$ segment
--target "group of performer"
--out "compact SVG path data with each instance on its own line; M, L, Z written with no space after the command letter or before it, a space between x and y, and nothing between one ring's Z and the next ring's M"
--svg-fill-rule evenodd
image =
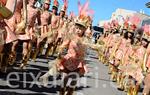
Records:
M64 5L58 15L58 8L59 4L57 0L54 0L54 3L52 7L52 11L49 11L51 2L50 0L45 0L40 8L35 7L37 0L25 0L27 1L21 0L1 0L0 4L2 8L1 13L1 24L0 22L1 28L1 55L1 65L0 67L3 72L6 68L7 66L5 65L12 65L14 62L16 58L16 50L18 46L18 42L20 41L23 43L22 60L20 67L23 68L26 64L30 57L34 60L35 60L38 54L42 54L45 44L48 44L48 46L45 53L45 57L48 57L50 54L51 49L53 55L55 51L58 44L62 43L62 41L64 33L61 32L62 28L67 28L64 26L68 26L65 24L69 24L69 21L66 16L66 12L67 6L66 7L67 2L64 2ZM12 4L14 4L13 9L11 3ZM2 62L4 61L9 61L7 62ZM9 14L8 16L5 14ZM10 11L5 11L8 10Z
M109 69L110 78L113 82L117 82L118 88L119 89L124 91L127 92L127 95L138 95L139 90L140 92L140 86L141 88L143 83L144 84L143 95L150 95L150 87L149 82L150 76L149 71L150 73L150 66L149 62L150 58L149 51L150 43L149 45L150 39L149 34L150 32L149 25L145 25L140 27L141 20L138 16L134 15L132 15L126 18L123 18L124 22L125 23L119 24L119 21L115 20L113 20L109 22L104 24L104 33L98 40L98 44L102 46L101 47L98 51L99 55L99 60L110 68Z
M93 48L97 48L97 46L88 42L91 37L92 18L89 14L90 9L86 6L90 3L87 1L83 6L78 2L79 10L79 16L74 16L73 12L69 15L67 15L68 1L64 0L64 4L59 12L59 1L55 0L53 2L52 10L50 11L51 0L44 0L41 7L37 7L35 6L38 0L1 0L0 3L0 42L1 40L0 47L0 68L1 72L6 72L8 66L12 66L14 64L17 57L16 49L18 48L18 43L22 41L22 59L20 63L20 69L25 69L29 59L35 61L37 56L43 54L43 50L47 44L45 55L45 58L47 58L51 55L57 54L58 58L54 61L53 65L47 73L40 77L40 81L46 85L47 81L46 81L50 75L55 75L53 71L63 73L63 81L63 86L60 91L60 95L72 95L75 87L67 87L67 82L70 77L74 79L77 76L67 76L68 74L73 72L79 74L81 77L87 70L86 65L84 60L86 52L86 48L89 47ZM72 81L71 84L75 86L77 81ZM63 50L67 51L65 55L63 55Z
M98 51L99 56L99 60L104 64L109 65L109 74L111 74L111 80L118 83L118 89L126 91L128 95L137 95L139 90L142 83L144 83L143 95L149 95L150 89L149 81L150 79L150 64L149 62L150 58L149 54L150 48L149 40L150 33L149 24L139 28L140 19L134 15L124 20L124 24L120 25L117 20L113 20L110 22L104 24L104 34L99 37L97 44L92 44L90 41L92 34L91 30L92 22L92 18L89 14L90 14L90 10L87 6L89 2L86 2L83 6L78 2L79 10L79 15L74 17L72 12L69 16L67 15L68 1L64 0L64 4L59 12L59 1L55 0L53 2L52 10L50 11L51 0L45 0L38 9L35 5L38 0L1 0L0 3L0 69L3 73L7 71L7 67L13 65L17 57L16 49L18 48L18 43L21 42L23 43L22 47L22 59L20 63L20 68L23 70L30 58L35 62L37 55L42 55L46 44L47 45L46 50L44 54L46 59L51 55L57 54L57 60L50 62L52 66L47 73L40 77L40 81L46 86L48 83L48 76L55 75L59 72L64 74L63 85L64 85L60 90L60 95L72 95L75 87L67 87L67 83L69 78L76 78L76 76L66 76L71 73L78 73L80 77L85 74L88 70L87 71L86 63L84 59L86 54L86 49L89 47ZM73 81L69 84L75 85L78 81ZM66 53L64 56L64 49Z

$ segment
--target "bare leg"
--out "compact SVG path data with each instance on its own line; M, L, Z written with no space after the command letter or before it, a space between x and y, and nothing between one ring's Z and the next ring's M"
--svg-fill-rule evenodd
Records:
M144 85L143 94L144 95L149 95L150 93L149 93L150 91L150 87L149 83L148 83Z
M140 86L141 85L137 84L135 86L134 84L134 89L132 93L134 94L132 95L138 95L138 92L140 88Z
M13 65L16 59L16 50L18 43L18 41L16 41L12 43L11 51L9 55L10 62L8 63L11 65Z
M68 78L66 73L62 73L62 84L60 90L59 95L65 95L67 83L68 82Z
M59 44L59 42L60 44L62 39L60 38L58 38L54 46L52 52L52 54L53 56Z
M23 42L23 59L28 53L28 42Z
M49 64L53 64L52 65L48 72L44 74L44 75L40 77L39 81L45 86L49 85L48 84L48 78L51 76L56 76L57 78L57 74L58 72L56 64L57 64L56 61L54 61L51 63Z
M7 72L7 68L10 61L9 60L9 55L11 51L11 48L12 44L10 43L6 44L5 43L3 50L3 56L2 54L3 58L2 56L2 62L1 66L2 68L1 67L2 72L6 73Z
M3 51L4 45L0 45L0 53Z
M18 44L18 41L14 41L16 42L13 42L12 49L12 53L14 50L15 52Z
M27 41L23 42L23 53L22 64L20 66L21 69L23 69L23 67L27 64L27 60L28 61L30 57L31 43L30 41Z
M0 45L0 68L1 70L2 66L3 55L2 50L3 52L3 45Z
M69 85L66 90L67 94L65 95L73 95L74 91L76 87L77 81L77 76L75 75L71 75L67 77L71 79L70 87ZM68 81L67 80L67 82L68 82Z
M46 39L44 39L39 45L39 55L42 55L43 50L46 43Z
M32 51L31 47L33 46L29 45L29 50L31 50L31 56L30 56L33 61L36 61L36 58L38 54L39 50L39 45L36 44L39 42L35 41L37 42L33 42L32 44L34 47Z
M45 53L45 56L47 59L49 55L52 47L53 45L53 43L50 43L50 45L49 43Z

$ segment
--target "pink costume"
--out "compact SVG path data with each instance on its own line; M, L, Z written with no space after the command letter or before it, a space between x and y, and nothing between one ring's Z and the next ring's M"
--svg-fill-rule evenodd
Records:
M6 20L1 20L0 23L0 29L4 30L7 32L5 33L3 32L1 35L2 39L1 39L2 43L0 44L4 44L5 41L6 44L14 41L18 39L17 38L14 34L13 31L14 33L13 29L11 29L9 25L11 25L7 22L9 21L5 19ZM16 7L16 0L7 0L6 6L5 7L9 9L7 10L11 10L7 12L11 12L12 12L11 15L12 13L12 15L8 16L11 17L13 14L14 11ZM1 9L2 13L3 13L8 14L6 13L5 13L6 11L3 10L3 8ZM4 1L6 2L6 0L1 1L0 3ZM2 40L3 38L4 40L3 42ZM1 16L1 12L0 14ZM8 13L9 15L10 13ZM4 36L5 35L5 38Z
M111 40L113 39L113 35L108 35L106 42L106 44L107 44L109 48L110 46L111 48L112 44Z
M5 26L5 28L7 32L6 39L5 38L6 44L7 44L12 42L16 40L17 40L17 38L13 31L11 30L9 26Z
M70 71L73 71L79 69L81 74L85 74L83 73L87 72L87 70L84 59L85 55L86 46L84 45L80 42L75 42L79 40L67 40L66 42L65 40L62 46L68 46L68 50L67 54L63 57L59 65L57 66L61 69L59 70L64 70L66 69Z
M56 37L57 39L58 34L59 20L59 16L52 14L51 23L50 27L49 27L51 31L48 32L48 43L50 43L55 42Z
M129 55L130 57L133 53L132 47L130 43L125 39L124 38L125 43L124 41L125 45L125 46L126 47L122 48L123 55L122 58L121 62L122 60L122 62L118 68L125 73L129 71L125 71L127 70L127 66L130 62Z
M18 35L18 39L23 40L33 40L35 37L34 31L34 27L36 19L37 19L39 23L40 13L41 12L37 9L32 7L33 6L27 5L27 11L28 9L27 15L28 19L27 17L27 24L26 33L22 35Z
M5 29L6 23L2 20L0 20L0 45L4 45L5 43L6 34L5 30L7 29Z
M140 46L140 48L138 48L135 54L135 55L139 60L143 60L145 52L146 52L146 49L144 47Z
M123 51L124 55L124 59L123 57L124 64L122 65L126 65L130 63L129 61L130 61L129 57L132 56L133 52L132 46L131 45L128 41L127 39L126 42L126 47L124 49L124 53Z
M61 18L60 21L59 29L58 34L58 38L62 38L64 36L65 28L67 27L65 27L67 23L66 24L64 18Z
M52 14L51 25L52 28L54 29L59 27L59 22L60 24L59 20L60 22L60 17L56 15Z
M51 17L51 13L48 11L43 11L41 14L41 26L42 24L41 29L41 36L46 33L48 32L48 26L50 23Z
M143 63L144 53L145 55L146 49L144 47L140 46L136 51L135 53L136 59L140 60L136 63L130 63L134 65L133 66L137 67L136 68L132 70L134 71L130 73L132 77L136 79L137 81L141 83L144 77L142 73L142 68L141 67ZM141 62L142 62L142 63L141 64Z
M110 45L110 43L112 39L112 35L111 34L107 36L109 37L106 37L105 43L106 47L105 54L106 57L109 57L109 52L112 45L111 43Z
M106 45L107 39L108 37L104 37L103 41L105 42Z
M108 43L109 51L109 55L111 55L114 49L116 42L116 35L112 34L110 38Z
M92 36L92 32L90 28L89 26L85 33L86 37L91 38Z
M146 66L150 71L150 44L147 49L148 58L147 61Z
M64 18L60 18L60 23L59 27L62 28L64 24L65 19Z
M116 54L115 58L121 60L123 56L123 55L125 52L124 53L126 45L126 41L123 37L121 40L121 42L119 46L117 52L116 50Z
M14 15L8 20L6 22L8 26L6 29L8 34L6 39L6 43L13 42L11 41L17 40L16 33L15 35L16 26L19 22L20 23L22 15L21 17L21 10L23 6L23 4L22 0L17 0L16 9Z

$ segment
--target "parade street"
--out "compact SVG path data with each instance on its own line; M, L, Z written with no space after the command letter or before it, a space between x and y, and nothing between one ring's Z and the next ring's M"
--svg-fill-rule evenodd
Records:
M146 0L123 0L0 0L0 95L150 95L150 17L149 13L150 3Z
M27 67L25 71L21 71L18 67L15 67L13 71L7 74L8 75L3 74L0 79L0 95L58 95L59 85L60 81L58 78L57 81L54 83L57 83L57 85L54 85L51 78L49 79L49 83L48 87L45 87L41 86L39 82L36 82L41 75L48 70L47 65L48 67L47 60L47 59L42 58L38 58L36 61L36 63L30 61L29 63L30 63ZM108 71L107 67L98 61L96 52L92 50L88 50L88 54L86 58L87 63L88 62L87 66L88 64L89 73L84 76L86 77L81 78L80 82L79 80L79 85L77 89L76 90L76 94L74 95L125 95L125 93L121 91L118 91L116 87L116 83L111 82L109 79ZM54 58L51 57L52 61ZM52 85L53 83L53 87ZM140 93L139 95L141 95Z

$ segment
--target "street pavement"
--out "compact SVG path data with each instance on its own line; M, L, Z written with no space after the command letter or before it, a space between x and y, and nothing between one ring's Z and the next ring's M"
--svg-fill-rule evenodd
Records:
M60 86L59 86L61 82L60 78L55 79L49 78L49 85L46 87L42 86L38 81L40 76L44 74L48 69L48 60L51 61L55 59L54 57L50 57L47 59L41 56L42 57L37 58L36 62L30 61L26 68L27 69L22 71L19 69L19 65L18 63L14 66L12 70L11 70L6 74L1 74L0 77L0 95L60 95L58 94L59 90ZM110 81L108 73L108 67L99 62L98 58L97 57L96 51L94 51L90 49L88 49L88 52L86 58L87 64L89 71L89 72L85 74L86 75L79 80L78 81L78 86L76 90L75 95L126 95L124 92L117 90L116 85L116 83Z

